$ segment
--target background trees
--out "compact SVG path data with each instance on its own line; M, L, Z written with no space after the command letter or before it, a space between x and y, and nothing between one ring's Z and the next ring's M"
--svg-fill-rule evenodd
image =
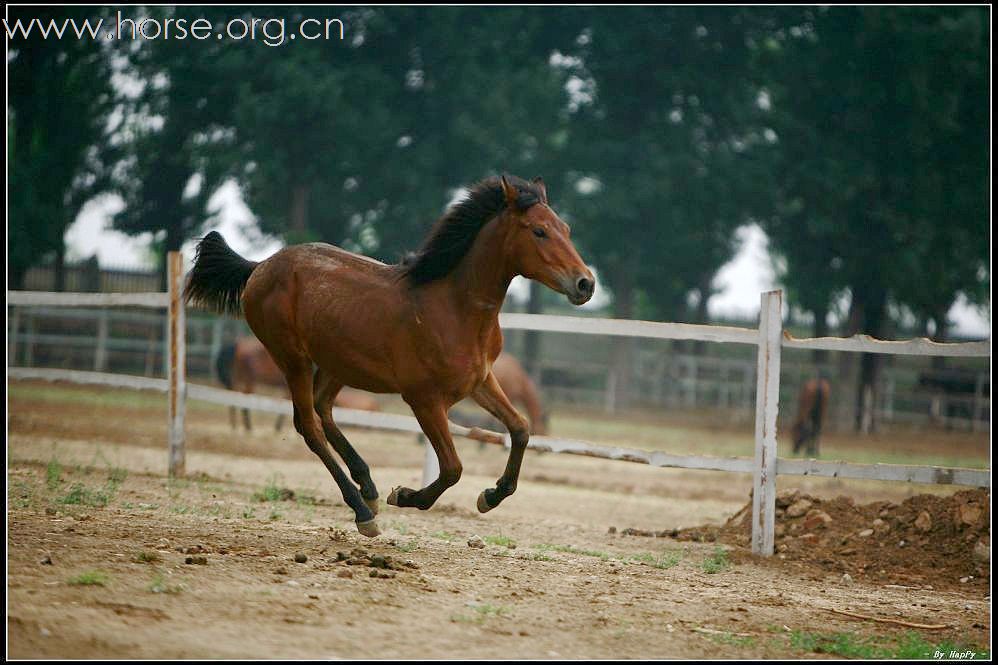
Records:
M148 40L112 42L31 39L12 42L9 119L11 168L8 278L15 284L32 263L62 255L62 235L89 196L115 190L126 201L113 226L131 234L151 232L161 251L177 248L212 224L207 202L222 183L234 179L262 229L292 242L323 239L391 262L417 245L428 227L463 186L497 171L545 176L554 201L612 294L614 316L705 322L715 274L738 251L736 228L755 221L765 229L792 306L814 316L814 333L891 335L901 313L941 340L948 334L947 312L961 295L976 303L988 303L988 10L974 7L673 7L669 8L377 7L342 10L346 38L268 46L260 40ZM149 9L158 18L283 19L289 32L316 8L177 8ZM20 7L15 16L61 19L90 11ZM876 384L877 360L870 355L858 370L857 396ZM843 298L850 306L842 330L829 330L830 313ZM628 344L615 351L618 372L627 376Z

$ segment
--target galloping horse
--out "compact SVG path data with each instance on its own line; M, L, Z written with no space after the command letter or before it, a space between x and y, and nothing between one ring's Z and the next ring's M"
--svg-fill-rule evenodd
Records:
M220 380L226 388L249 394L253 393L257 384L287 389L284 376L262 343L254 337L244 337L236 340L234 344L222 348L216 359L216 370ZM380 411L380 406L374 398L357 391L345 390L336 395L333 406L370 411ZM251 423L248 409L243 409L243 419L246 430L251 430ZM230 420L233 428L236 428L236 407L230 407ZM275 430L280 430L283 424L285 415L278 415L275 425Z
M449 432L447 410L468 395L502 422L510 433L511 443L506 469L495 485L478 495L477 510L487 513L514 492L529 434L527 422L510 403L491 370L504 342L497 318L511 280L518 275L537 280L581 306L592 297L596 282L571 242L569 228L548 205L545 183L504 176L476 183L464 200L453 206L438 220L413 261L391 266L320 242L291 246L258 263L239 257L215 231L201 239L185 291L185 299L220 312L242 315L286 376L294 407L294 425L312 451L324 462L354 513L359 533L373 537L380 533L375 520L378 492L366 465L333 421L331 407L335 395L346 385L376 393L398 393L408 403L437 454L440 471L438 478L420 491L396 486L387 497L388 505L429 509L443 492L458 481L463 470ZM352 481L341 469L326 441L346 462Z
M796 454L805 444L807 454L814 456L818 455L820 434L827 410L828 402L830 395L830 383L825 377L807 380L801 387L798 398L798 414L792 429L794 443L792 451Z

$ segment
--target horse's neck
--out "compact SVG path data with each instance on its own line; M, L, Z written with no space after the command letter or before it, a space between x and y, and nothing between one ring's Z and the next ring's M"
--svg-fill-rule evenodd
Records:
M503 303L510 283L515 274L505 253L505 227L498 218L491 221L482 228L468 252L448 278L455 301L462 310L462 318L479 319L496 319Z

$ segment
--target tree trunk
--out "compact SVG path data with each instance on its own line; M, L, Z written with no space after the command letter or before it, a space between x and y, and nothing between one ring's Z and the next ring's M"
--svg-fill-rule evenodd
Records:
M308 227L308 205L310 190L306 185L298 185L293 186L289 222L290 220L290 230L298 235L303 239Z
M695 316L696 318L695 323L704 325L708 323L709 316L708 309L708 302L712 294L711 289L711 283L713 279L713 274L703 276L698 287L699 299L696 309ZM693 355L703 355L706 350L706 346L707 342L700 340L696 340L693 346Z
M877 386L883 359L881 354L865 353L861 355L859 383L856 396L857 412L855 423L856 431L866 434L876 431L877 425L875 410L877 394ZM886 293L883 289L873 288L859 294L862 307L862 331L877 338L883 337L886 318Z
M524 367L534 382L539 386L541 377L541 369L539 361L541 340L539 331L529 330L525 333L524 344ZM527 312L531 314L541 314L542 287L541 283L534 280L529 280L529 296L527 306Z
M611 369L615 408L625 407L630 403L633 347L633 338L617 336L613 338L611 358L612 365ZM634 299L634 284L633 267L624 266L612 273L616 278L613 285L614 295L614 318L629 319L633 317Z
M65 242L62 240L56 250L55 259L53 267L54 279L54 285L53 290L57 292L64 292L66 288L65 259Z
M951 305L940 309L934 314L932 318L935 323L935 333L932 337L932 341L943 343L947 342L949 330L949 323L947 315ZM944 369L946 366L946 357L940 356L932 356L932 369Z
M828 327L827 322L828 308L827 303L813 310L814 319L813 334L814 337L824 337L828 336ZM815 349L812 354L813 362L817 365L821 365L827 362L828 358L828 351L821 349Z

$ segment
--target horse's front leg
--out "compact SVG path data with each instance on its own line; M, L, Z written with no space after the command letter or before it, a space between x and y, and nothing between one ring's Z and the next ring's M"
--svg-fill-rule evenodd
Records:
M480 405L501 421L510 433L511 441L510 453L504 473L496 483L496 487L484 490L480 495L477 502L478 510L483 513L488 512L515 491L522 461L529 439L529 426L526 420L512 405L500 386L494 375L490 372L487 378L472 394L473 399Z
M407 399L423 431L433 447L437 456L440 473L438 478L420 490L401 487L394 488L386 499L388 504L400 507L416 507L422 510L430 508L444 491L458 482L462 473L462 466L457 454L450 434L446 408L440 403L411 402Z

